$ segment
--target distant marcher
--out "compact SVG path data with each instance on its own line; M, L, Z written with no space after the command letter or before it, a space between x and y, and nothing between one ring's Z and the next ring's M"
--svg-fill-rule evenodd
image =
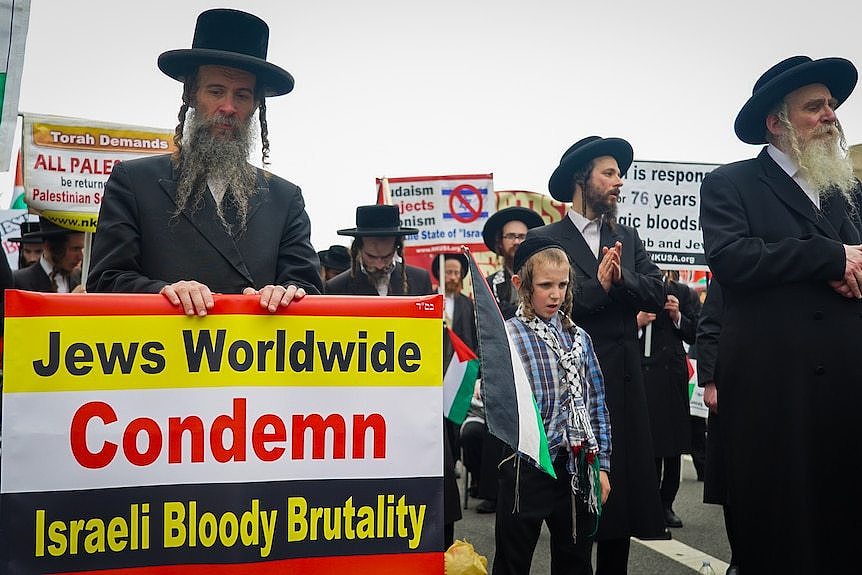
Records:
M688 388L689 377L687 357L683 342L693 345L701 306L697 294L687 285L679 282L679 273L671 270L665 273L665 288L667 300L663 310L657 313L639 312L637 316L642 354L642 363L644 382L649 409L650 423L660 495L664 510L665 523L668 527L679 528L684 525L672 508L680 486L681 466L681 455L691 450L690 407Z
M489 275L486 279L505 319L513 317L518 304L518 295L511 283L513 259L516 249L526 238L529 229L541 226L545 223L541 216L533 210L519 206L513 206L498 211L488 218L483 228L483 238L485 245L502 259L502 268Z
M434 293L428 272L421 268L404 264L404 236L418 234L418 228L402 227L398 207L391 205L370 205L356 207L356 228L337 230L339 235L355 237L350 247L351 267L328 281L326 287L326 294L363 295L425 295Z
M341 245L332 245L329 249L318 252L321 266L321 278L324 283L346 270L351 266L351 260L349 250L345 247Z
M862 513L862 492L858 486L857 454L862 453L862 436L859 432L859 407L862 403L862 362L859 358L862 339L862 189L845 154L844 132L834 112L852 93L858 78L857 68L846 59L793 56L774 65L759 78L735 122L736 135L745 143L765 145L757 157L719 167L705 177L701 187L701 218L707 262L724 295L715 379L720 385L720 407L736 555L741 573L776 573L775 557L788 557L779 570L786 573L846 573L858 564L858 518Z
M92 250L92 264L87 283L91 292L160 293L186 314L203 316L214 306L213 293L256 295L261 306L272 313L309 293L318 294L322 286L317 270L318 260L310 242L310 224L299 187L249 163L255 111L260 119L263 163L268 164L269 145L265 98L290 93L295 82L288 72L266 60L269 32L267 24L252 14L235 10L213 9L199 15L191 49L172 50L159 55L158 66L167 75L183 83L182 103L175 137L176 153L125 161L115 166L106 184Z
M41 238L33 232L38 232L40 228L38 220L29 220L20 223L20 233L18 237L10 237L7 241L19 244L17 269L21 269L31 266L39 261L43 252L43 242Z
M43 248L42 255L38 263L13 272L13 281L15 289L49 293L72 293L81 283L81 264L83 260L84 240L84 233L63 228L44 218L40 222L38 230L22 234L22 240L41 239Z
M439 282L439 267L441 257L445 258L444 269L445 277L443 281L445 294L444 301L444 318L447 324L466 345L474 352L478 354L474 308L472 300L462 293L463 281L467 274L468 268L467 257L463 254L446 253L435 256L432 265L432 273Z

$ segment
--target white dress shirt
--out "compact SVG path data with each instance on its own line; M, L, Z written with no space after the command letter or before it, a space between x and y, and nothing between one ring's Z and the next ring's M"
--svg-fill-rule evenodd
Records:
M820 208L820 197L818 193L808 182L793 159L772 144L767 145L767 152L772 158L800 187L818 209Z
M588 246L593 254L598 260L599 256L600 242L600 230L602 222L602 215L592 220L588 220L586 217L575 211L570 209L567 215L575 226L581 233Z

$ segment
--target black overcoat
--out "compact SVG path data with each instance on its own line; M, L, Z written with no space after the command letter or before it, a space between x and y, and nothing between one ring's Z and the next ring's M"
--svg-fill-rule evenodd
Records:
M859 204L853 206L841 193L824 198L818 210L801 189L763 150L757 158L720 167L703 179L701 214L707 260L723 290L724 303L716 378L720 383L719 406L725 431L730 502L739 541L738 562L743 572L770 573L773 558L793 549L790 573L839 573L856 563L862 501L856 472L862 441L858 423L862 394L862 301L840 297L827 282L842 279L845 265L844 244L861 244Z
M654 451L656 457L676 457L691 450L691 430L688 385L689 378L687 358L683 343L693 344L701 305L696 293L684 284L669 280L665 285L667 294L676 296L679 300L680 318L680 327L676 328L666 310L660 311L651 325L651 342L649 358L644 354L642 361L644 382L648 403ZM645 331L640 338L640 344L643 355L646 340Z
M610 479L611 493L602 514L597 540L614 539L631 536L653 537L662 535L665 528L656 475L647 404L641 370L636 318L639 310L656 312L664 307L665 294L660 271L651 261L635 229L615 223L613 229L604 222L600 232L600 246L612 247L617 240L622 243L623 283L605 292L597 278L598 260L568 216L560 221L530 230L527 234L554 238L565 247L576 275L572 319L591 336L604 378L607 407L610 415L612 442Z

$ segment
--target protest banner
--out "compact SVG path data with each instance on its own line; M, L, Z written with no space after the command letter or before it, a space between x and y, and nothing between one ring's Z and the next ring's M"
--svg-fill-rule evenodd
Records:
M716 168L718 164L704 164L669 162L635 161L624 176L624 182L619 199L617 221L636 229L654 263L662 269L673 269L706 270L702 233L699 221L700 185L704 176Z
M185 317L159 295L101 294L72 295L9 291L7 297L2 466L0 473L0 573L236 573L443 574L441 297L355 297L309 296L272 315L261 309L255 297L216 296L215 309L205 318Z
M20 224L25 221L38 221L38 218L32 215L27 215L27 211L23 209L10 209L6 210L0 210L0 244L12 270L18 269L18 258L22 243L9 241L9 238L20 238L21 235Z
M22 142L26 204L33 210L62 227L85 232L95 231L104 186L114 166L121 161L148 155L168 153L174 151L173 130L116 124L64 117L26 114L24 118Z
M435 254L447 252L460 254L460 246L465 245L471 249L484 250L481 231L487 218L494 213L495 206L492 174L417 177L377 178L378 201L398 206L402 226L418 228L418 234L406 237L405 256L411 264L428 269ZM388 202L384 195L388 188Z
M0 60L0 172L8 171L11 157L18 115L19 97L30 11L30 0L0 0Z

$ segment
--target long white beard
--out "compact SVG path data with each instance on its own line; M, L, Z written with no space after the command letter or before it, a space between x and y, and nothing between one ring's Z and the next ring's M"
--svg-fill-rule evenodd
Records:
M791 147L792 153L807 181L817 192L821 198L825 198L834 193L839 192L847 198L857 183L853 170L852 163L843 151L841 143L843 135L838 125L822 127L806 141L801 141L794 135L798 145ZM827 134L831 129L831 133L827 137L820 134Z

